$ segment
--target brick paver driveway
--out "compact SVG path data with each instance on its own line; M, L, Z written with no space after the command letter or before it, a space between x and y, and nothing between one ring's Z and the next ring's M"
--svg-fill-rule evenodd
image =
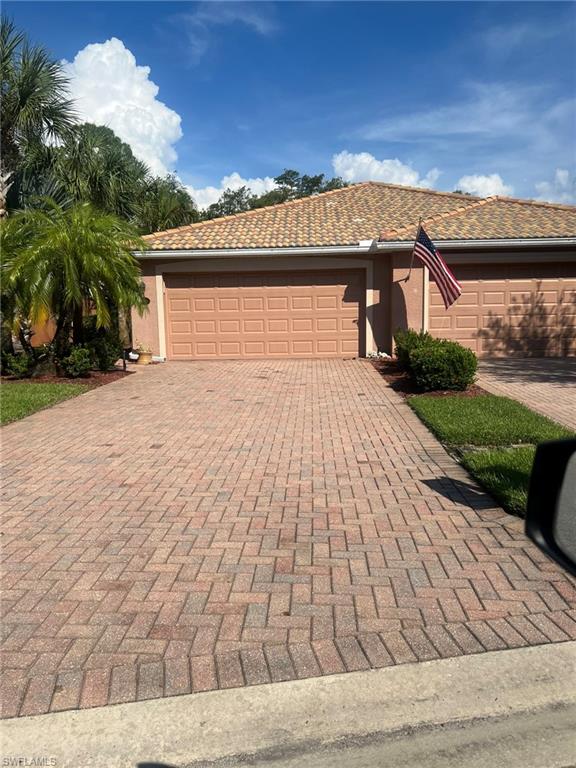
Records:
M532 359L505 358L480 361L478 385L491 392L513 398L559 423L576 430L576 358L556 359L552 358Z
M576 638L573 582L527 543L516 520L505 515L471 484L367 361L226 362L159 365L3 428L4 488L3 584L5 591L2 656L4 716L31 714L302 677Z

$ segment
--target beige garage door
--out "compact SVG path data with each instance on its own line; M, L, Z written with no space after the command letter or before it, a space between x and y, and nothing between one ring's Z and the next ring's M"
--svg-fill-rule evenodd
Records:
M187 274L165 276L166 291L167 339L168 358L176 360L226 358L304 357L309 358L354 356L359 354L363 313L364 275L360 270L285 273Z
M437 336L455 340L471 348L479 355L505 355L564 356L576 353L576 263L561 264L487 265L450 265L463 287L463 295L447 312L435 283L430 282L430 301L429 324L430 332Z

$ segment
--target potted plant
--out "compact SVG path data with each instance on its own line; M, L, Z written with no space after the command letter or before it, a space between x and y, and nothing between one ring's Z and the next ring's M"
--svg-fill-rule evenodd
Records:
M146 365L150 364L152 361L152 352L150 348L146 345L140 342L136 342L135 352L136 350L138 357L137 364Z

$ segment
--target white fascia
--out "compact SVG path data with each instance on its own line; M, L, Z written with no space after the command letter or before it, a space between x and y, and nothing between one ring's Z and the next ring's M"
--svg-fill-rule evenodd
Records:
M257 257L307 255L340 255L363 254L376 251L376 240L364 240L356 244L345 246L322 246L275 248L214 249L190 249L134 251L136 258L145 259L185 258L200 259L251 257Z
M576 238L525 238L523 239L497 239L475 240L434 240L435 245L440 249L454 249L483 248L487 249L494 248L512 248L546 246L569 246L576 245ZM385 241L377 243L376 250L380 251L385 250L412 250L414 245L414 241Z

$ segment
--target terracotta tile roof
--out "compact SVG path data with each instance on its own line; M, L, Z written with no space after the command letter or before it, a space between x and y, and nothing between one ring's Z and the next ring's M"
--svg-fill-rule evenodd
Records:
M576 207L571 206L494 196L483 199L473 198L475 203L463 210L456 210L425 218L422 222L432 240L471 240L561 238L576 237ZM409 226L396 229L390 228L381 233L380 241L411 241L414 236L414 223Z
M422 217L431 236L443 239L475 239L576 236L576 208L497 198L484 199L453 193L447 193L375 182L364 182L341 189L281 204L148 235L144 239L151 250L283 248L293 247L357 245L360 240L373 240L381 234L383 240L410 240L414 236L418 220Z

